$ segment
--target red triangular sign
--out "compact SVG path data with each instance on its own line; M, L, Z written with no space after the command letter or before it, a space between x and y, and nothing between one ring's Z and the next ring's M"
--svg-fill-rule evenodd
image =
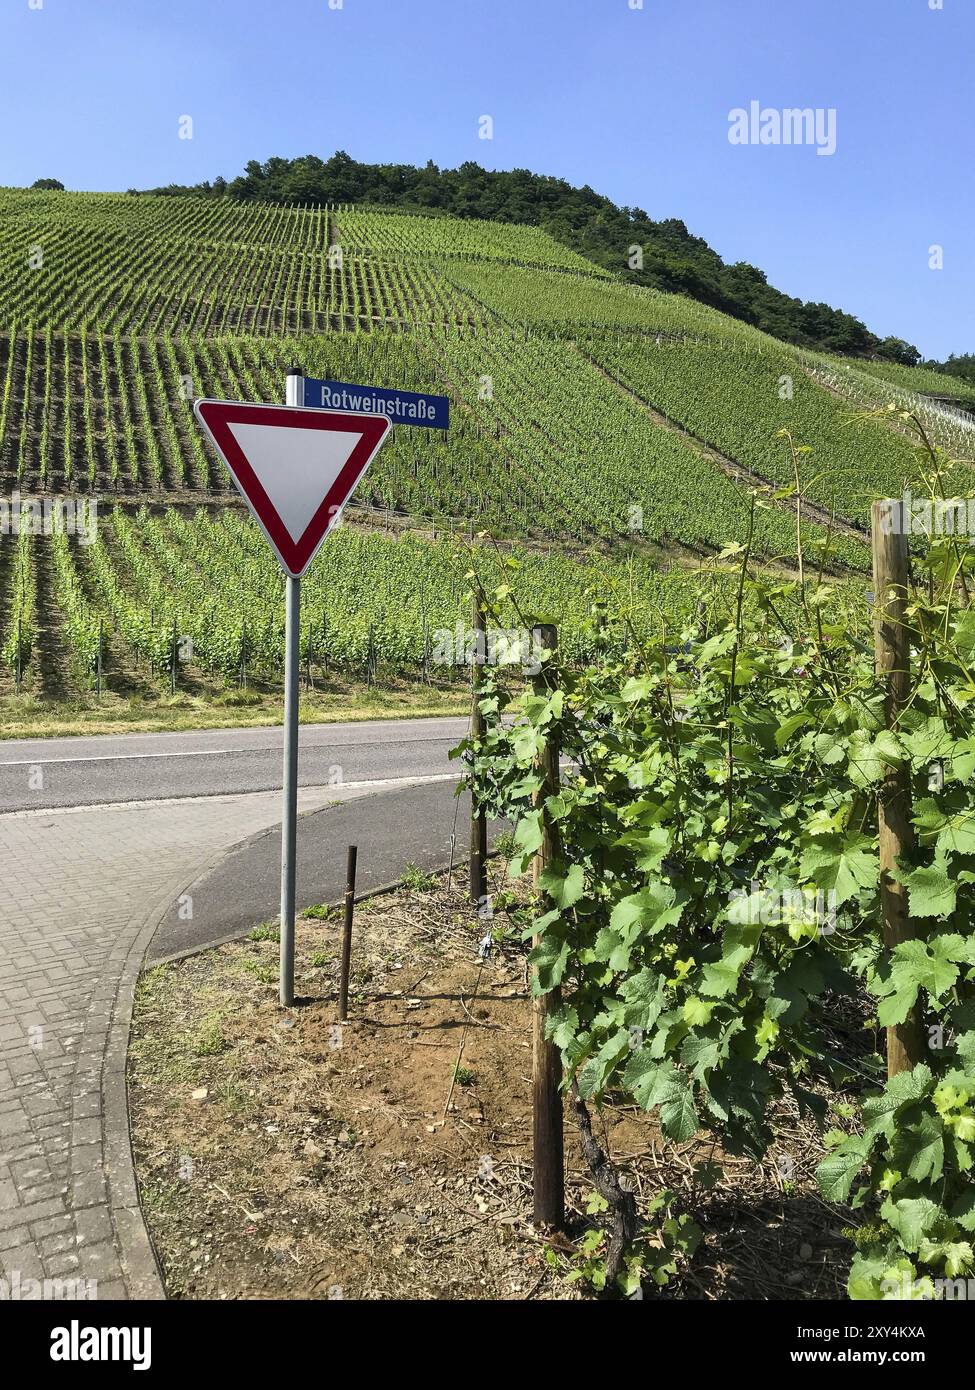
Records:
M303 574L389 432L392 422L385 416L298 407L206 400L195 402L195 414L215 446L286 572L296 578Z

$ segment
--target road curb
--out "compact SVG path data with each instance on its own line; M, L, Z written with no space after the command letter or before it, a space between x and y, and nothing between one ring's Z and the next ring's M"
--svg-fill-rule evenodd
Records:
M108 1193L108 1202L127 1289L132 1299L162 1300L167 1297L159 1260L143 1212L132 1147L127 1082L127 1059L136 986L148 947L160 922L176 898L223 860L224 851L218 851L197 867L189 881L182 876L154 899L142 916L134 940L117 947L110 956L105 974L115 982L100 1075L100 1088L103 1101L103 1164ZM85 1030L86 1040L97 1033L100 1000L97 991ZM73 1152L78 1142L74 1123L71 1144Z
M258 830L217 852L195 875L192 881L181 891L192 897L194 889L205 880L224 862L234 856L243 853L263 840L280 832L280 825L272 824ZM186 958L246 936L258 923L252 923L246 927L146 962L143 968L152 968ZM384 783L354 798L355 802L369 801L381 796L416 785L426 785L433 781L439 782L456 781L458 777L453 773L429 779L410 779L394 784ZM299 823L351 804L348 800L338 799L298 814ZM398 886L398 879L357 894L356 902L365 901L384 892L388 892ZM160 928L166 911L165 906L156 923L156 929ZM334 906L344 901L344 894L327 905ZM430 871L437 872L449 867L449 862ZM147 955L151 944L151 937L145 948ZM166 906L171 906L171 898Z

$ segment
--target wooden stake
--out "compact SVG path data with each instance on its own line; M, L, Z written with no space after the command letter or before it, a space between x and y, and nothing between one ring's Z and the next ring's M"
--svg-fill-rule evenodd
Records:
M487 821L483 811L478 810L472 792L470 838L470 871L469 880L471 901L479 905L487 896ZM476 644L472 665L472 694L471 739L476 742L482 740L486 731L486 723L479 706L482 671L482 664L485 658L486 622L483 595L479 590L474 596L473 621Z
M559 1006L561 992L557 989L533 999L533 1120L534 1220L539 1227L562 1230L564 1223L564 1182L563 1103L559 1087L563 1076L559 1050L546 1036L547 1017ZM542 784L535 796L535 805L544 808L545 799L557 795L559 784L559 752L557 740L550 736L537 762ZM557 828L543 808L543 842L533 862L533 881L537 890L542 872L561 853ZM557 649L557 628L546 624L536 629L534 636L541 647L554 654ZM535 694L545 697L551 694L551 673L544 667L534 679ZM541 911L547 911L551 906L541 892ZM536 937L533 944L537 946L541 938Z
M339 1019L344 1022L347 1017L355 891L357 860L357 846L351 844L348 848L347 867L347 878L345 898L345 912L340 976L339 1007Z
M875 602L874 624L876 673L885 686L885 725L896 729L899 713L910 697L910 648L906 614L909 589L909 555L906 531L896 524L897 511L886 502L873 502L871 519ZM889 950L918 935L910 918L907 889L890 875L901 857L911 854L915 841L911 817L910 766L888 769L879 790L878 805L881 909L885 947ZM887 1027L887 1060L889 1077L914 1068L925 1056L921 1010L914 1008L903 1023Z

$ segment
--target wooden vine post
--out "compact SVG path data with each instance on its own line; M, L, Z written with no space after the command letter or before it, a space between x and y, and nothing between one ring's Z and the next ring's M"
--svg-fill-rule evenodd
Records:
M889 729L897 726L899 714L910 698L910 644L906 613L909 591L909 553L906 528L897 524L899 508L887 502L873 502L871 518L874 586L875 671L885 686L885 724ZM914 847L910 769L906 763L899 768L889 767L881 784L878 797L880 892L884 944L888 951L917 935L910 916L907 889L890 875L901 856L909 855ZM925 1058L923 1026L919 1009L914 1008L903 1023L887 1027L887 1060L889 1077L912 1068Z
M472 661L472 694L471 739L477 744L483 739L486 731L485 719L480 709L480 693L483 665L486 658L486 618L483 592L477 590L474 595L473 622L476 643ZM478 808L472 792L470 838L470 897L474 903L480 905L487 896L487 820L484 811Z
M563 1104L560 1086L562 1071L560 1054L555 1044L546 1038L546 1022L561 1000L557 989L533 999L533 1133L534 1221L539 1227L559 1230L564 1227L564 1179ZM533 882L540 895L542 913L553 906L539 888L539 879L545 868L560 856L558 829L543 807L546 799L557 795L559 787L559 751L557 739L550 734L536 764L541 784L535 795L535 805L542 808L542 844L533 861ZM540 647L554 656L557 650L557 628L547 624L535 629L534 636ZM550 668L544 663L534 679L534 692L546 698L552 693ZM533 944L538 946L540 938L536 937Z

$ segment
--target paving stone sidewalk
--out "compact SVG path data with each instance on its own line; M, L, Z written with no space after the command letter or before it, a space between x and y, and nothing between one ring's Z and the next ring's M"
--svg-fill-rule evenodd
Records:
M61 1294L102 1298L163 1298L162 1284L138 1203L130 1150L125 1084L125 1059L133 992L143 955L161 914L232 845L274 823L280 814L279 792L169 802L0 815L0 856L6 873L0 909L0 1271L9 1291L28 1280L95 1281L97 1290L70 1284ZM299 809L312 811L336 799L336 789L304 789L300 791Z

